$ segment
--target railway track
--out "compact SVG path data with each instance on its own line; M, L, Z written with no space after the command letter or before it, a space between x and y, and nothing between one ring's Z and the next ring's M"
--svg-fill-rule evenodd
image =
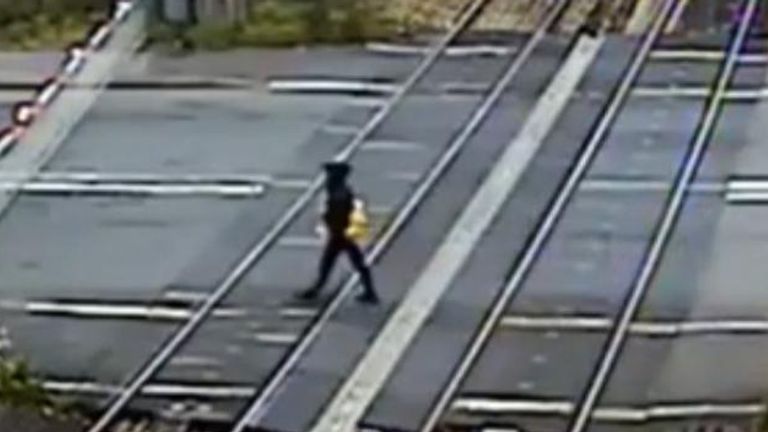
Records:
M734 83L738 85L755 21L760 13L759 1L741 1L743 17L727 40L710 41L719 51L717 67L696 78L657 74L653 79L651 72L670 72L667 39L663 31L669 20L685 12L686 2L664 1L652 26L639 45L631 63L600 118L510 273L494 304L419 430L524 430L581 432L587 430L645 430L649 423L682 431L691 420L710 419L718 425L731 418L742 427L764 411L759 401L732 403L702 400L668 402L647 400L641 395L647 371L637 365L643 337L660 337L641 333L642 326L654 326L639 315L650 290L659 288L655 280L684 211L701 194L714 193L695 189L708 180L725 181L713 173L715 145L718 123ZM655 142L665 142L670 148L638 163L627 159L641 150L620 143L630 137L615 133L615 125L637 121L632 110L642 111L648 102L640 96L644 87L671 82L668 95L691 79L708 89L695 101L653 99L649 103L672 104L659 110L663 113L680 116L685 135L671 135L658 127L658 121L648 124L639 147L653 146ZM727 333L740 323L705 322L706 334ZM397 424L396 420L378 412L378 425ZM635 384L634 397L622 396L619 387ZM621 406L621 401L640 399L644 402ZM688 61L682 57L671 62L683 66ZM648 179L656 183L652 188L641 184ZM603 182L601 188L591 188L594 182ZM631 343L633 359L626 354ZM605 272L609 267L614 274L609 277Z
M329 327L338 326L338 314L349 312L345 301L356 285L356 278L345 273L337 275L338 291L330 292L320 305L297 304L292 299L293 294L313 272L307 265L318 252L310 234L315 216L314 204L323 181L317 177L260 240L252 246L209 295L200 299L191 315L136 373L119 388L90 389L114 394L99 419L89 428L89 432L107 431L123 420L142 413L173 412L171 418L208 423L218 430L242 431L249 427L262 427L272 413L279 410L295 379L302 379L297 371ZM516 53L485 60L485 91L454 100L425 100L429 92L429 81L445 73L452 60L444 55L448 48L460 42L491 1L475 0L468 3L448 33L427 53L426 57L386 103L336 156L336 160L351 160L361 178L356 182L374 207L386 215L387 222L379 226L376 241L368 250L368 260L375 261L381 259L405 225L414 215L486 120L508 94L511 84L572 2L565 0L555 2L547 11L538 32L522 41ZM447 110L446 118L425 134L423 127L398 128L397 123L410 116L426 115L433 106ZM223 342L230 336L250 331L256 334L256 343L233 350ZM240 319L218 319L216 313L221 307L247 310ZM218 373L206 374L184 368L194 358ZM387 152L409 152L406 157L386 157ZM309 270L297 275L299 268ZM556 63L546 67L555 70ZM558 50L568 43L559 43ZM396 302L396 297L385 301Z

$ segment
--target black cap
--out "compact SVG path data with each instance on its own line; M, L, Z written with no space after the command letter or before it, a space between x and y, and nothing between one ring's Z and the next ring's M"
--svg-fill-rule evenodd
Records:
M324 169L327 175L331 177L339 178L343 178L347 176L351 171L351 167L348 163L342 162L329 162L324 164Z

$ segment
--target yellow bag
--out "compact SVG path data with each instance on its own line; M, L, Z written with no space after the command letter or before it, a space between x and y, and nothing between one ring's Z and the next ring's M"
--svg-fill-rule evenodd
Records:
M365 209L365 203L359 199L355 199L353 209L350 215L350 222L345 234L349 239L362 246L368 240L370 233L370 225L369 218ZM320 237L325 238L327 235L327 230L322 222L316 225L316 232Z
M365 205L363 201L357 198L354 203L354 208L350 216L350 224L345 233L348 238L359 244L364 244L368 239L370 231L370 225L368 216L365 210Z

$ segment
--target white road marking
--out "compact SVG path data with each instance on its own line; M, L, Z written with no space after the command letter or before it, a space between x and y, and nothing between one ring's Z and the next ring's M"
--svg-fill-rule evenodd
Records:
M182 301L187 303L194 304L203 301L207 297L207 293L194 291L168 290L163 293L163 298L169 300Z
M211 174L171 174L144 172L140 173L130 172L121 172L117 173L90 171L45 171L33 175L31 179L37 181L88 183L182 183L201 184L214 183L255 184L268 183L274 181L272 176L266 175ZM6 172L0 173L0 181L14 181L23 178L24 173Z
M502 57L514 54L518 49L507 46L493 45L473 45L469 46L459 46L451 47L446 49L445 55L449 57L490 56ZM367 43L366 49L375 53L409 55L424 55L429 52L429 47L425 46L421 46L381 43Z
M285 308L280 311L280 317L288 319L306 319L314 317L317 314L318 310L317 308L311 308L307 307L305 308L295 307L290 308Z
M728 182L725 197L726 201L730 204L752 204L759 205L768 203L768 180L751 179L737 179Z
M168 383L166 384L149 384L143 387L141 393L148 396L165 397L179 397L194 398L192 397L219 399L244 399L252 397L255 393L255 388L246 386L214 386L175 384ZM47 381L42 384L45 389L52 392L63 393L90 394L115 394L120 392L121 388L117 386L88 382Z
M276 332L272 333L259 333L255 335L255 340L260 343L274 345L290 345L296 342L299 338L299 334L293 333L281 333Z
M222 366L223 362L216 358L199 356L183 355L175 357L171 360L169 364L176 367L213 367Z
M761 88L759 89L734 89L727 91L724 95L724 99L731 102L738 101L749 101L760 100L768 98L768 88Z
M675 97L698 98L706 99L712 96L712 89L705 87L677 86L672 86L668 87L636 87L632 92L632 96L643 97ZM725 92L724 97L725 101L754 101L768 98L768 88L756 88L754 89L732 89Z
M181 321L187 320L195 312L191 306L154 306L150 304L118 304L75 302L33 301L3 299L0 303L0 310L42 315L64 315L76 318L131 319ZM223 319L238 319L253 316L256 312L243 308L232 308L222 307L213 311L213 317ZM281 308L276 312L281 318L292 319L312 318L316 313L316 309L292 307L294 308ZM189 293L169 291L162 297L169 300L183 301L192 305L200 301L203 297L196 293ZM274 333L265 332L261 333L256 332L255 335L264 340L273 340L277 338ZM251 326L258 329L263 327L262 322L251 322ZM271 315L268 319L275 319Z
M273 92L290 92L323 93L331 92L338 93L374 93L384 95L390 95L397 92L399 85L349 80L273 80L268 85L269 90ZM421 89L435 91L444 94L478 93L486 91L492 83L458 81L456 82L443 82L436 85L427 85Z
M632 323L629 328L630 334L639 336L668 337L720 334L745 334L768 333L768 320L701 320L679 321L637 321ZM612 328L613 322L610 318L598 317L559 317L521 316L517 315L504 317L500 324L500 328L520 330L545 331L557 330L564 331L606 331Z
M732 179L727 182L727 188L729 192L742 191L768 191L768 179Z
M697 418L709 416L754 416L763 414L766 410L763 403L717 403L705 404L659 404L641 408L629 407L602 407L595 409L592 417L596 420L611 422L640 423L657 420L688 418ZM473 397L461 397L454 402L451 409L458 412L500 415L509 415L514 414L525 415L536 414L547 415L570 416L574 410L574 403L565 401L513 400Z
M768 204L768 190L763 192L728 192L726 195L726 201L730 204L752 204L759 205Z
M48 171L35 174L31 177L23 173L8 171L0 173L0 182L14 183L23 180L32 182L55 183L113 184L143 186L192 186L213 187L220 186L224 187L253 188L268 186L281 189L305 189L312 181L300 178L283 178L266 175L253 174L249 175L225 174L184 174L180 175L159 173L112 173L87 171L69 172L56 172Z
M611 320L607 318L596 318L586 317L582 318L574 317L537 317L515 316L509 316L502 319L499 327L503 328L533 330L569 330L578 331L601 330L609 329L611 325Z
M18 311L31 314L46 315L63 315L86 318L167 320L174 321L189 319L194 310L181 307L169 307L134 304L105 304L83 303L65 303L38 301L25 301L3 300L0 304L0 309ZM215 310L214 316L218 318L240 318L246 316L248 312L244 309L222 309Z
M580 186L580 190L585 191L612 192L655 191L668 191L671 187L671 181L654 180L643 178L618 177L609 179L605 178L599 178L585 179ZM721 193L726 191L727 185L722 183L710 182L701 182L695 184L691 187L691 191L702 193Z
M190 291L170 290L163 293L163 298L169 300L186 302L192 306L203 301L208 297L206 293ZM317 312L317 308L313 307L281 307L277 314L283 319L307 319L315 316ZM256 321L248 323L250 328L255 329L263 328L264 323ZM0 299L0 309L2 304Z
M123 184L115 183L107 184L52 182L33 181L29 182L6 182L0 181L0 191L16 191L30 193L59 194L88 194L111 195L172 196L206 196L229 197L256 197L264 195L265 189L263 185L242 185L244 186L165 184L158 185L152 184Z
M297 79L295 80L273 80L269 81L267 86L270 91L275 92L335 92L376 93L388 95L397 92L399 85L347 80L305 80Z
M725 54L722 50L680 50L660 49L652 52L650 58L654 60L689 61L705 61L720 62L724 60ZM738 58L738 63L743 65L747 64L760 65L768 63L768 55L760 54L740 54Z
M533 400L500 400L488 398L470 398L460 397L452 405L451 409L455 411L470 412L497 413L514 413L537 414L560 415L568 415L573 409L573 404L569 402L541 401Z
M568 101L602 45L602 40L582 38L537 104L517 137L507 148L454 225L441 245L357 366L311 430L317 432L354 431L357 423L404 353L470 255L475 246L501 209L507 197L515 188L525 169L567 105Z
M420 143L400 141L391 141L373 140L366 142L365 146L361 146L361 150L374 151L422 151L426 149L425 145Z

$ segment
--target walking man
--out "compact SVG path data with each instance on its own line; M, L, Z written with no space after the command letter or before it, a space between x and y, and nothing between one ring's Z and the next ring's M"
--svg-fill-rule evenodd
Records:
M326 229L327 237L325 247L319 265L319 271L316 281L309 289L298 294L299 299L315 299L326 282L340 253L345 252L359 275L364 290L357 298L360 302L378 304L378 297L374 289L371 273L360 247L346 234L350 224L350 217L354 209L355 196L353 192L347 183L347 179L351 169L347 163L332 162L324 165L326 176L326 204L323 216L323 222Z

